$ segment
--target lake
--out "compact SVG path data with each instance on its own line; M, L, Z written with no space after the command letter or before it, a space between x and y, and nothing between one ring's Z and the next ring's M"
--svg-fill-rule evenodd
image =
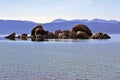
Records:
M70 40L72 39L64 40L66 39L60 40L53 40L38 42L33 42L29 40L28 41L24 41L18 40L14 41L3 39L1 36L0 41L0 80L120 80L120 34L114 34L116 35L111 34L111 39L105 40L95 40L91 39L85 40Z

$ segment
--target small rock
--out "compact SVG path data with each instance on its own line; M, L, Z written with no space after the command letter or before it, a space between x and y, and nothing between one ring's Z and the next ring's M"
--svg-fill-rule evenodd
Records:
M55 39L55 37L54 33L50 32L48 34L48 39Z
M20 35L16 38L20 38L22 40L27 40L27 36L29 36L25 33L24 33Z
M92 39L110 39L111 38L108 34L101 32L97 33L96 33L91 36Z
M14 32L9 35L4 38L6 38L11 40L15 40L15 37L16 33Z
M55 37L58 38L59 33L63 33L62 32L61 30L56 30L55 33Z

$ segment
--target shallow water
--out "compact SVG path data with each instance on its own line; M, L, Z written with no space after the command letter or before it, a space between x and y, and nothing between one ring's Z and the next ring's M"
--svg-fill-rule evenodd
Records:
M21 40L14 41L6 40L0 37L0 80L120 80L120 35L111 35L112 38L108 40L90 40L92 39L86 40L52 40L40 42L31 42L30 40L26 41L19 41Z

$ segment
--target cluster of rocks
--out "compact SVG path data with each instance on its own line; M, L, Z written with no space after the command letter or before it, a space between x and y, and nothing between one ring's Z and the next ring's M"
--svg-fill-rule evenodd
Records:
M49 39L110 39L110 36L108 34L101 32L96 33L92 33L91 31L86 25L82 24L76 24L78 25L74 25L71 30L67 30L61 31L63 30L57 30L53 33L54 32L45 31L41 25L36 25L31 31L31 35L29 36L25 33L22 34L18 36L16 36L15 32L5 37L5 38L13 40L15 40L15 38L17 38L23 40L28 40L26 39L31 38L32 41L43 41Z

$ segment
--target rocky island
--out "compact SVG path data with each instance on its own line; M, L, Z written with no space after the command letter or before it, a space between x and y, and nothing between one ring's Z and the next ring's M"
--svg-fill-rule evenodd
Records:
M89 27L83 24L75 24L77 25L72 25L74 26L70 29L72 30L67 30L61 31L63 30L57 30L54 32L50 32L43 29L43 26L39 25L34 26L32 30L31 29L31 34L29 37L28 34L24 33L17 36L16 37L16 33L14 32L9 35L5 37L6 39L15 40L17 38L21 39L22 40L28 40L26 39L31 38L31 41L43 41L49 39L108 39L112 38L107 34L102 32L95 33L91 33L93 32L88 28Z

